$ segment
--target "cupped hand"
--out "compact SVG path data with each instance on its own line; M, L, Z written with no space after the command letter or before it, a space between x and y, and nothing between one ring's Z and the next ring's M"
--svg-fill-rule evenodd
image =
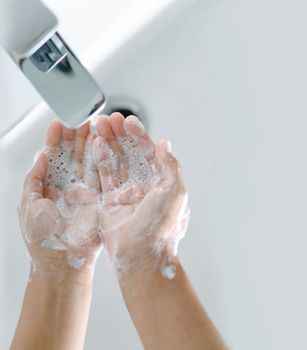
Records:
M110 118L104 117L100 118L97 124L98 136L93 144L93 157L97 167L103 194L99 219L106 251L117 272L121 274L130 274L141 270L149 272L159 268L165 277L173 278L175 274L175 269L172 263L176 255L179 241L185 234L189 218L189 209L187 203L187 194L183 183L180 166L178 162L171 152L170 142L162 139L156 146L144 127L136 117L131 116L126 119L119 113L114 113Z
M102 247L102 243L99 231L99 219L98 215L99 197L101 190L97 169L92 160L91 153L92 144L95 138L95 134L90 134L88 123L74 131L63 126L57 121L52 121L48 129L44 150L39 154L26 178L21 199L19 205L19 215L23 236L32 259L34 270L51 274L58 274L65 270L73 270L93 267L96 259Z

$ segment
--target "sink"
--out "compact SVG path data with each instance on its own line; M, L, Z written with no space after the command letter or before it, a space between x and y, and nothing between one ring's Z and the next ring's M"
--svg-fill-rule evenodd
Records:
M282 350L306 348L305 325L307 285L304 281L307 260L305 251L306 243L307 179L306 154L306 105L304 92L307 73L305 62L307 55L306 49L296 44L304 41L306 5L292 6L274 0L192 1L177 0L165 4L118 41L112 44L111 33L102 50L104 40L91 44L83 58L110 101L121 101L129 107L138 106L146 119L150 131L155 141L165 136L172 141L174 153L182 163L191 205L191 222L186 236L179 248L179 254L204 305L231 349L244 350ZM47 124L53 116L44 104L39 104L9 133L0 141L1 170L0 174L1 284L1 332L0 348L7 348L15 327L20 309L28 272L28 259L19 230L15 208L21 188L24 174L30 166L35 153L42 145ZM142 349L135 330L125 308L116 282L104 257L99 261L95 278L93 301L85 349ZM284 28L286 18L293 24ZM79 46L77 37L72 45ZM85 42L81 38L80 49Z
M148 25L154 18L158 17L168 8L174 4L176 0L135 0L91 0L85 5L83 0L43 0L46 4L57 16L59 20L59 31L67 43L76 55L91 72L96 64L104 61L120 47L138 32ZM0 46L0 74L1 78L0 87L0 138L28 114L37 104L41 102L41 98L34 88L16 66L4 50Z

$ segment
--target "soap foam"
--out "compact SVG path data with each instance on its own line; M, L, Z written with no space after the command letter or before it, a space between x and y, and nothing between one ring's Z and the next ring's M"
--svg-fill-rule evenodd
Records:
M69 265L76 269L79 269L85 265L86 261L86 259L82 256L69 255L67 259Z
M128 181L127 181L129 185L137 185L142 184L146 185L152 183L153 179L153 171L151 165L148 161L145 156L136 145L132 137L128 135L129 136L118 138L117 137L117 141L121 148L124 154L127 156L129 165Z
M124 234L121 230L121 226L130 220L126 217L111 221L111 224L103 234L109 236L110 241L112 242L108 249L109 258L115 271L119 275L124 274L142 269L148 274L154 270L159 268L163 277L172 280L176 274L176 267L171 262L173 257L177 255L177 250L180 239L184 236L186 229L185 223L188 219L187 195L181 200L175 200L181 206L173 212L176 216L174 224L171 226L164 227L164 218L172 214L168 213L172 205L174 198L172 192L177 193L177 187L172 188L173 184L168 185L168 176L163 182L154 161L154 154L150 148L145 146L139 148L133 138L129 135L125 137L117 138L116 140L129 164L128 171L128 179L121 185L115 189L116 192L112 196L114 201L115 209L104 212L103 208L104 204L103 197L101 199L102 215L109 215L110 219L118 211L124 210L116 200L119 193L127 187L135 185L143 187L144 191L154 200L158 200L165 195L166 200L162 201L157 208L154 203L146 208L142 207L143 215L148 216L152 215L151 222L147 229L140 232L136 235L132 235L124 253L119 250L120 241ZM134 216L138 209L136 204L135 211L130 213L132 223L138 225ZM159 230L166 230L162 232Z
M97 175L95 171L94 162L91 152L89 137L86 143L81 166L74 158L74 147L73 142L64 141L58 146L48 146L43 150L47 157L48 161L48 170L45 182L45 186L54 189L57 197L53 200L62 218L63 224L62 232L58 232L58 237L51 233L46 239L42 241L41 246L50 249L59 251L72 250L84 251L83 247L87 247L85 253L93 254L97 246L91 247L91 243L99 241L96 230L91 221L87 226L87 222L92 218L80 216L80 210L84 210L84 208L89 208L85 213L97 211L98 203L98 193L97 196L97 201L93 200L93 203L82 203L82 190L88 190L90 193L95 191L91 186ZM80 268L84 266L86 262L86 257L81 254L74 255L69 254L67 258L68 264L75 268ZM69 193L75 194L81 202L69 205L66 195ZM88 247L91 251L89 253Z
M48 158L48 173L45 181L45 185L53 187L62 188L67 185L71 183L75 183L77 180L74 174L75 172L75 167L72 162L73 142L65 142L58 146L50 146L45 148L44 151Z
M92 190L89 186L97 176L97 170L95 165L95 155L92 151L92 143L87 140L81 173L80 177L80 164L73 159L74 146L72 142L63 142L58 146L45 147L44 152L48 159L48 171L44 186L57 189L57 197L54 201L61 215L68 223L61 234L57 236L53 233L40 244L44 247L52 250L73 251L79 250L77 254L68 253L67 258L69 265L75 268L81 268L87 263L87 258L80 253L83 247L92 245L94 233L104 240L106 234L101 227L97 227L97 232L91 227L87 227L82 224L88 219L76 214L67 203L65 196L65 192L68 188L75 187ZM115 190L119 194L123 190L134 185L141 186L148 192L156 181L161 180L154 162L149 161L154 157L152 149L140 149L131 135L115 139L128 163L128 179L120 179L119 185ZM171 279L175 277L176 269L173 265L159 265L162 261L162 252L171 251L176 255L179 241L184 235L186 227L181 227L181 220L186 214L186 201L179 213L179 221L170 234L162 241L153 235L148 242L146 236L150 236L157 222L153 216L153 222L148 232L144 232L140 240L151 244L145 248L151 250L150 258L155 266L159 266L162 274L165 278ZM118 156L109 145L103 144L106 155L102 161L104 166L119 175L122 165ZM132 266L117 255L117 244L116 239L113 246L114 250L110 252L112 262L118 273L126 272L132 268L140 268L145 261L137 259L140 266ZM108 215L104 209L105 205L105 193L97 194L97 201L91 204L99 216ZM159 210L165 214L168 209L166 202ZM132 265L135 257L131 256ZM111 211L109 215L117 214ZM167 249L171 245L174 249ZM137 252L140 257L143 253ZM132 252L127 252L128 256ZM118 226L122 223L117 222Z
M41 246L46 248L56 250L63 251L67 250L67 249L66 245L61 242L53 235L51 236L50 236L46 239L42 241Z
M173 265L170 265L162 267L161 266L160 270L163 277L169 279L169 280L173 279L176 275L176 267Z

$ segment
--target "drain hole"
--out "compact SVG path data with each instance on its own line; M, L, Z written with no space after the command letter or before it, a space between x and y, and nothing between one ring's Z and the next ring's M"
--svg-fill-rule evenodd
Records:
M149 124L144 110L138 103L133 100L126 97L118 96L113 96L109 98L107 98L107 104L104 110L104 114L110 115L115 112L119 112L120 113L126 118L131 115L137 116L143 124L147 129L149 128Z
M126 118L131 115L133 115L138 116L136 111L131 110L133 109L122 107L117 107L119 108L113 107L114 108L110 109L109 114L111 114L115 112L119 112L120 113Z

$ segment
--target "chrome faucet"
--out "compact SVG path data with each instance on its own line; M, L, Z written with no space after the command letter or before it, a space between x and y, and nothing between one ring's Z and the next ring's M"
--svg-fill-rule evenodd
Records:
M67 127L77 127L102 110L105 104L105 98L98 85L89 73L76 57L57 31L58 21L54 14L39 0L0 0L0 43L20 68L46 102Z

